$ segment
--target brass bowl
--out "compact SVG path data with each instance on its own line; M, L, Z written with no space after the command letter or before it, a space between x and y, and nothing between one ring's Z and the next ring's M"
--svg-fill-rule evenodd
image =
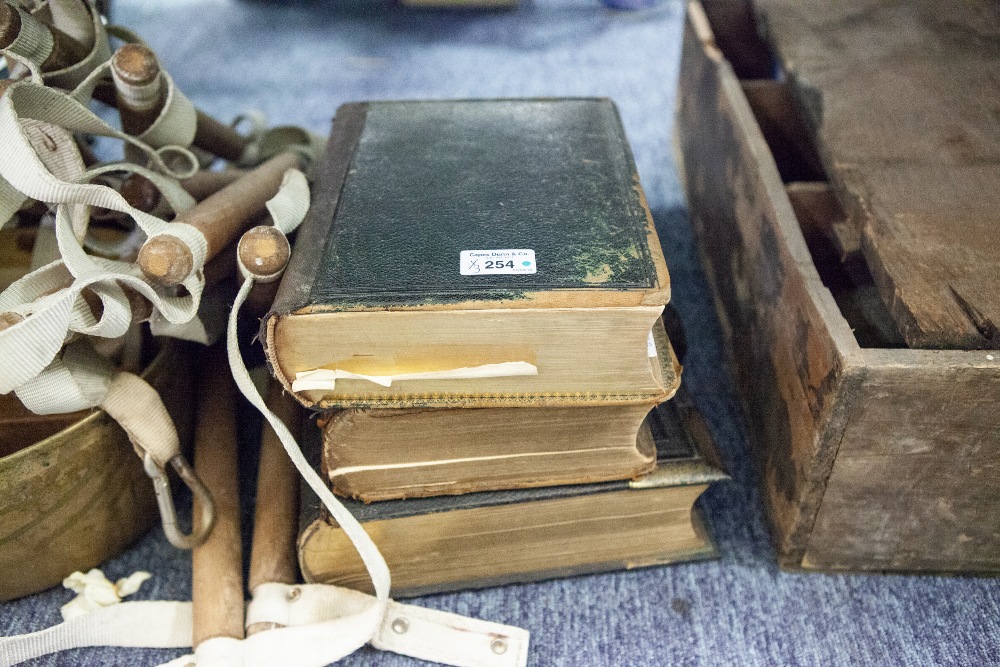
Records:
M0 601L21 597L54 586L75 570L87 570L121 552L159 520L152 485L123 429L102 410L39 418L26 412L13 397L0 397L5 399L0 405ZM159 392L178 429L182 444L190 441L192 429L192 393L189 379L193 347L171 339L165 343L142 375Z

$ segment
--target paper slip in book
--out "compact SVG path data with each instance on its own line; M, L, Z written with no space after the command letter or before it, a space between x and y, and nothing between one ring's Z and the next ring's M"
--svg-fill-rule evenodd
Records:
M343 106L337 112L327 153L317 166L315 195L272 310L262 323L262 338L273 372L302 403L311 407L479 407L659 403L672 391L646 352L646 342L670 295L668 273L615 105L605 99L362 102Z

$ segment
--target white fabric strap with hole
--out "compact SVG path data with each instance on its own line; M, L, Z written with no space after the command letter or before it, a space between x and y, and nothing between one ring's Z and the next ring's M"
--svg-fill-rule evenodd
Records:
M193 653L165 663L164 667L185 667L193 663L200 667L323 667L358 649L350 619L376 606L373 596L334 586L308 585L262 584L247 610L247 628L254 622L278 623L287 626L254 634L244 640L221 638L206 641ZM373 647L424 660L457 667L524 667L527 663L529 632L515 627L468 618L449 613L390 601L385 620L371 639ZM193 628L191 602L126 602L100 608L44 630L19 636L0 638L0 667L8 667L42 656L74 648L101 646L158 648L190 648Z
M0 312L17 312L30 317L0 332L0 356L16 361L0 368L0 393L6 393L31 380L52 362L69 332L111 338L123 336L131 321L131 308L121 286L125 285L149 299L156 315L175 325L192 321L197 311L204 283L199 270L184 282L188 295L180 298L150 286L133 263L105 260L88 255L80 245L81 224L71 222L71 212L83 204L128 213L148 236L167 233L182 239L191 249L198 265L203 264L207 245L199 230L184 224L169 224L130 206L116 190L99 184L63 181L53 175L38 156L21 121L29 119L105 136L120 135L71 97L33 84L16 82L0 100L0 135L10 139L0 155L0 174L23 194L57 205L56 230L62 260L25 277L0 294ZM83 289L90 289L102 299L103 311L100 320L94 320L81 296ZM156 152L142 145L153 163Z

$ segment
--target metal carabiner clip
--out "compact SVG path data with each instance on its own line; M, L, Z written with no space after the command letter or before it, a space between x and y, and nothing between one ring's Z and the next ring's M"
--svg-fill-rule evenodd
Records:
M149 452L144 455L143 463L145 472L152 480L164 532L169 542L178 549L191 549L203 543L211 532L215 519L215 509L213 500L209 491L183 456L179 454L170 459L169 463L198 500L201 508L201 521L193 526L191 534L185 534L180 530L166 470L158 465Z

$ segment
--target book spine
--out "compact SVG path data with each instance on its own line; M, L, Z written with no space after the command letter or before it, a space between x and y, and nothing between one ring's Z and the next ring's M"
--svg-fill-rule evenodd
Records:
M334 118L329 143L322 160L318 163L311 179L313 183L338 184L314 191L309 212L298 233L293 253L270 311L262 321L261 334L266 346L268 342L268 322L273 318L291 313L307 305L313 282L326 244L326 240L333 228L331 221L335 216L342 188L366 121L368 103L351 103L339 107Z

